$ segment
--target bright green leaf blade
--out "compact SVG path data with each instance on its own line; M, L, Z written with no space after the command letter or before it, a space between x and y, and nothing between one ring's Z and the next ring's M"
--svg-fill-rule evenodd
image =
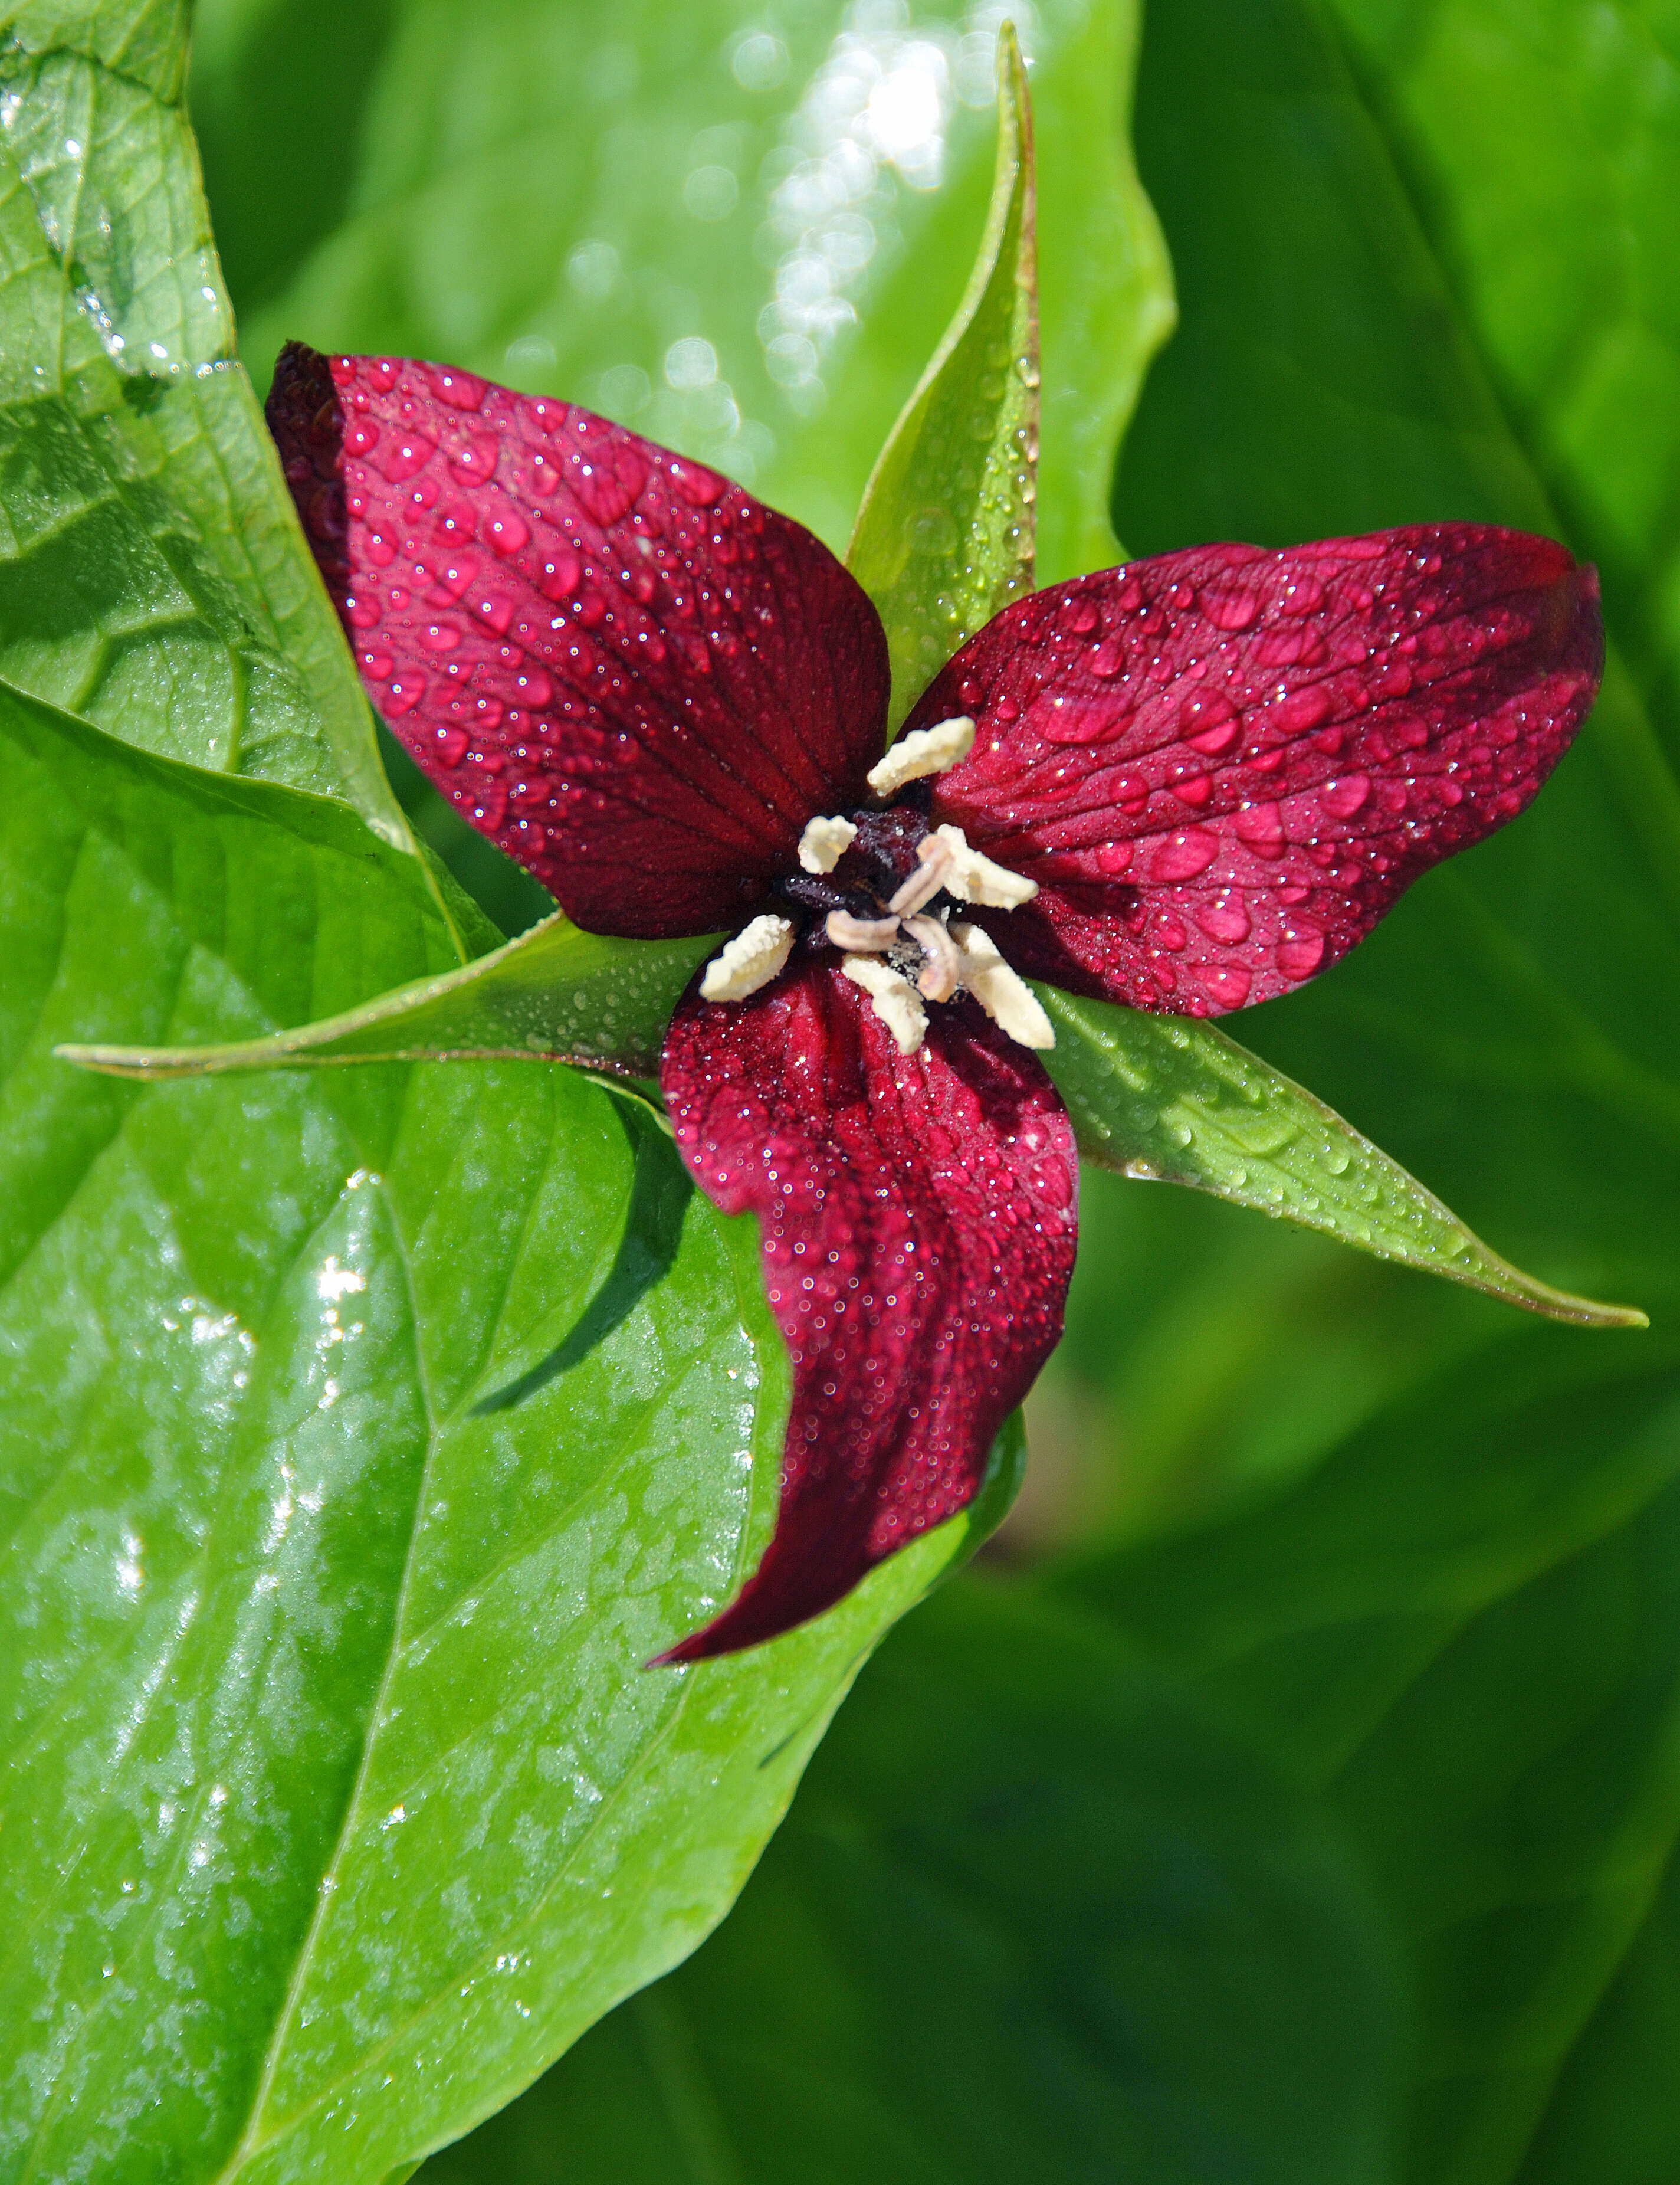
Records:
M1033 132L1025 70L1013 30L1007 25L998 36L998 143L991 203L974 268L957 311L888 439L865 491L846 556L848 564L879 611L887 635L891 674L890 727L895 729L953 652L1009 601L1032 590L1041 372L1037 320Z
M159 760L31 701L0 695L0 902L8 975L0 992L0 1696L7 1745L0 2052L22 2064L0 2079L0 2163L15 2174L77 2175L105 2160L172 2181L381 2178L460 2132L530 2080L592 2019L689 1950L728 1906L857 1663L885 1628L1001 1515L1019 1470L1019 1428L1002 1439L985 1499L882 1568L833 1613L770 1648L681 1674L641 1665L735 1589L771 1527L786 1404L787 1359L764 1302L753 1225L717 1217L644 1110L561 1067L377 1067L143 1087L65 1068L53 1046L101 1034L188 1042L256 1036L449 964L452 942L415 860L381 842L344 804Z
M761 9L734 0L628 14L613 0L505 0L491 10L446 10L411 0L378 11L268 7L263 0L202 0L193 90L216 215L258 377L288 335L322 346L446 357L502 381L584 401L728 470L842 548L890 418L902 407L959 301L985 213L993 163L993 54L954 0L917 11L914 25L859 20L835 0L767 29ZM1133 4L1041 0L1030 40L1046 235L1041 559L1052 574L1113 558L1101 537L1115 438L1172 310L1164 256L1122 141L1138 26ZM819 157L829 105L857 59L893 79L903 112L935 115L924 134L878 156L860 119ZM709 344L717 377L694 383L705 356L675 342ZM252 95L275 87L277 108L252 122Z
M1191 2185L1236 2177L1263 2185L1385 2185L1390 2177L1403 2018L1389 1939L1346 1854L1274 1778L1086 1621L964 1583L913 1618L865 1673L728 1924L679 1974L622 2008L520 2103L426 2168L427 2185L658 2185L704 2177L746 2185Z
M394 842L409 839L377 761L371 715L300 528L247 376L237 361L184 103L187 0L112 0L96 8L61 0L25 0L0 11L0 92L7 120L0 155L0 305L7 326L0 382L0 676L142 746L206 766L345 796Z
M1153 14L1139 84L1139 165L1169 232L1185 304L1183 327L1155 366L1122 461L1117 516L1131 546L1156 552L1210 537L1278 543L1446 516L1549 528L1555 522L1463 340L1370 118L1298 8L1239 10L1189 1ZM1579 1294L1635 1299L1660 1322L1674 1310L1680 1208L1680 1018L1665 999L1680 987L1680 951L1664 895L1680 864L1659 849L1666 783L1622 757L1655 750L1625 677L1612 678L1582 740L1527 814L1493 841L1422 880L1358 951L1309 987L1231 1024L1243 1043L1358 1123L1509 1257ZM1117 1525L1178 1524L1305 1467L1432 1366L1502 1345L1504 1316L1455 1288L1420 1284L1281 1225L1244 1223L1197 1194L1143 1193L1088 1173L1069 1330L1029 1414L1047 1479L1062 1466L1077 1489L1046 1521L1063 1538L1087 1510Z
M1179 1182L1321 1232L1383 1258L1466 1285L1549 1317L1591 1327L1646 1327L1644 1313L1571 1295L1514 1269L1482 1243L1431 1193L1321 1102L1208 1024L1120 1009L1035 986L1057 1032L1057 1047L1044 1058L1073 1118L1084 1155L1130 1176Z
M119 1075L158 1078L313 1064L472 1059L545 1058L655 1076L670 1014L696 969L721 944L722 935L663 943L617 939L583 932L558 913L520 937L457 970L405 986L333 1017L260 1039L211 1047L62 1046L58 1051L66 1061Z
M1422 2010L1402 2175L1420 2185L1473 2185L1664 2174L1660 2165L1605 2167L1620 2152L1671 2145L1674 2062L1661 1985L1672 1968L1675 1855L1680 1842L1680 1664L1673 1639L1680 1601L1680 1373L1670 1345L1616 1372L1602 1345L1549 1346L1533 1336L1422 1388L1408 1405L1348 1439L1309 1482L1242 1520L1097 1563L1067 1579L1065 1591L1107 1612L1242 1733L1328 1797L1405 1932ZM1581 2121L1569 2082L1585 2075L1621 2087L1631 2102L1579 2168L1556 2159ZM1655 2082L1636 2090L1605 2043L1619 2035L1656 2064Z
M1338 0L1335 11L1355 37L1381 118L1419 186L1415 195L1482 355L1554 500L1603 573L1606 612L1672 750L1680 746L1680 238L1673 213L1680 195L1680 40L1672 8L1634 7L1598 14L1568 0L1430 0L1400 14L1370 0Z

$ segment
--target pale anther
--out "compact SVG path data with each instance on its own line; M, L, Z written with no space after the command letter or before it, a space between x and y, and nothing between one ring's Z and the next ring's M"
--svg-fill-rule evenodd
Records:
M989 935L979 926L961 922L952 925L949 935L961 952L961 984L1007 1035L1029 1048L1047 1049L1056 1046L1054 1030L1038 1000L1019 975L1006 963Z
M925 1000L941 1003L949 1000L959 985L962 958L943 922L927 914L905 919L904 930L922 947L926 961L915 982L917 989Z
M1031 900L1038 893L1038 883L1012 872L970 847L962 828L946 824L935 830L935 838L946 846L951 858L942 884L948 892L961 900L991 908L1015 908ZM928 841L919 846L918 855L927 852Z
M860 919L840 909L829 913L825 923L826 936L831 943L844 950L882 951L898 937L899 925L896 917L875 919Z
M901 885L889 902L889 908L897 915L907 916L918 911L945 886L952 864L951 849L935 835L929 835L917 846L918 868Z
M969 717L956 717L900 739L866 776L869 787L879 796L888 796L909 780L944 772L967 757L974 741L975 724Z
M806 825L797 848L800 866L810 875L829 874L854 840L857 831L854 824L841 817L813 817Z
M891 1034L901 1054L912 1054L921 1047L926 1031L926 1016L921 1001L910 982L877 955L845 956L840 967L845 974L869 993L873 1011Z
M756 917L708 964L700 989L702 998L712 1002L744 999L777 975L789 958L795 935L791 919L767 913Z

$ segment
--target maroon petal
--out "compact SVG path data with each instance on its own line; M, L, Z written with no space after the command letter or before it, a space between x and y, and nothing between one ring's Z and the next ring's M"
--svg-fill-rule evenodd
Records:
M1157 1010L1213 1014L1291 989L1346 953L1424 870L1520 813L1560 757L1592 704L1603 662L1596 575L1551 541L1487 526L1417 528L1274 551L1231 545L1186 550L1055 587L1007 607L958 654L918 704L906 729L967 712L979 730L972 756L935 784L935 819L962 824L974 847L1041 884L1030 906L991 922L1016 966L1074 989Z
M777 1529L756 1573L729 1609L662 1658L684 1662L734 1651L771 1638L837 1601L875 1562L968 1504L980 1484L991 1441L1057 1342L1074 1254L1078 1173L1072 1130L1055 1089L1034 1056L996 1031L968 998L932 1009L922 1049L903 1058L858 987L832 964L807 961L745 1004L705 1004L691 989L673 1019L661 1074L680 1150L703 1190L723 1211L757 1214L770 1305L794 1359L794 1387Z
M267 412L312 545L346 624L371 697L424 771L473 824L537 875L579 925L600 932L658 937L726 926L794 863L798 837L811 814L856 805L885 735L888 654L878 616L857 584L817 539L714 472L572 405L520 395L457 371L388 358L324 357L294 344L282 355Z

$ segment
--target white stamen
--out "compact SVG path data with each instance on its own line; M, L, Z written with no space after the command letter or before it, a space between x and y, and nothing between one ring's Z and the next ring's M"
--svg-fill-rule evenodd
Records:
M812 817L805 828L798 847L798 859L803 870L814 875L829 873L857 836L856 824L841 817Z
M882 796L889 796L908 780L946 771L966 757L973 747L976 724L969 717L957 717L902 737L869 772L866 779L871 789Z
M953 924L949 935L961 951L961 985L973 994L983 1009L1010 1037L1030 1048L1046 1049L1055 1047L1055 1031L1038 1000L1019 975L1006 963L989 935L975 925Z
M918 912L944 885L953 863L950 847L935 835L929 835L918 845L918 869L903 882L890 901L889 909L901 917Z
M876 955L859 955L843 958L841 970L870 994L873 1011L892 1035L901 1055L913 1054L922 1045L926 1028L926 1014L916 990L906 978Z
M845 950L879 951L887 947L898 936L899 926L896 917L862 920L842 910L829 912L824 924L828 939L836 947Z
M1015 908L1032 899L1039 891L1037 883L1008 870L970 847L962 828L946 824L935 830L936 837L947 847L952 860L941 883L948 892L962 900L992 908ZM918 847L918 855L927 852L927 841Z
M950 999L960 983L962 958L942 920L924 914L904 919L904 929L923 949L927 962L915 981L918 991L926 1000L942 1003Z
M701 998L709 1001L732 1001L745 998L776 976L788 959L794 941L794 925L788 918L767 913L754 919L707 966L700 990Z

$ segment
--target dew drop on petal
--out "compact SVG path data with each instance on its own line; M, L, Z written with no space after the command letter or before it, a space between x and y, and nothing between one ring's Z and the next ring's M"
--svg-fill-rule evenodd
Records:
M1203 985L1211 998L1223 1009L1237 1009L1246 1002L1252 983L1252 975L1247 969L1240 965L1208 967L1202 975Z
M1316 970L1322 959L1324 950L1324 937L1322 934L1303 927L1289 930L1277 946L1275 957L1278 970L1291 980L1304 980Z
M1324 785L1319 791L1319 802L1328 814L1338 820L1349 819L1365 804L1370 796L1370 782L1364 774L1356 774L1342 777Z

